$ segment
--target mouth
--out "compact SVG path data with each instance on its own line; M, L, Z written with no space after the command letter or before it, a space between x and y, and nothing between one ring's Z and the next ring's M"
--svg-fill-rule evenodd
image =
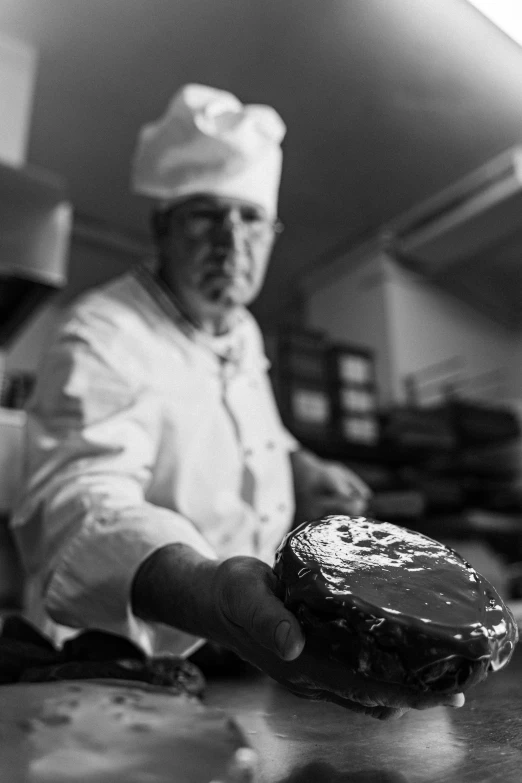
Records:
M201 290L207 300L216 304L223 301L227 300L242 289L245 283L245 276L237 272L228 272L221 270L209 272L202 281Z
M244 275L236 271L220 270L212 270L205 274L202 280L202 288L213 287L228 287L232 285L240 284L244 279Z
M248 274L244 264L237 259L233 258L222 258L220 259L213 259L203 270L202 280L203 284L216 282L231 283L242 281L247 278Z
M206 258L206 263L202 264L199 286L202 293L208 301L217 303L231 297L235 299L249 284L249 266L242 257L234 253L222 253L216 252Z
M204 279L229 279L231 280L243 276L243 273L236 269L230 268L215 267L207 270L204 276Z

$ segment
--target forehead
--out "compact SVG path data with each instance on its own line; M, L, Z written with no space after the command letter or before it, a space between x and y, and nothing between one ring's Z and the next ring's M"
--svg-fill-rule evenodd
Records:
M242 209L255 211L261 215L265 215L266 211L262 206L254 202L242 199L216 195L212 194L202 193L172 204L171 209L177 211L182 211L200 208L208 208L221 210L234 209Z

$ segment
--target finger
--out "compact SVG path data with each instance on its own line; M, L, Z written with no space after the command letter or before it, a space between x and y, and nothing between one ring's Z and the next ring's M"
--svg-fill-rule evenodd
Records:
M367 676L363 676L332 660L328 661L328 666L323 666L314 655L309 655L305 650L305 657L301 659L301 667L305 666L311 683L315 681L321 684L322 689L332 693L339 698L354 701L366 707L388 707L401 710L410 709L425 709L437 706L462 706L464 699L462 694L448 695L420 692L398 684L380 681Z
M250 748L246 747L242 747L235 752L232 760L227 768L223 783L250 783L254 780L258 769L257 756L255 752Z
M460 692L461 693L454 694L449 702L444 701L443 704L449 706L456 708L460 708L464 706L465 702L465 697L464 693Z
M416 703L412 705L414 709L421 710L437 706L447 706L455 708L461 708L465 703L465 697L463 693L446 695L432 694L423 695Z
M252 640L284 660L289 661L296 659L302 652L305 642L304 634L296 617L284 607L283 603L275 595L276 579L266 564L260 564L253 571L252 564L245 566L245 574L236 574L231 589L231 594L226 595L224 611L230 621L245 631Z
M292 685L291 692L295 695L304 699L318 701L328 701L356 713L364 714L380 720L387 720L399 718L409 710L406 708L397 708L380 705L372 706L360 703L352 699L344 698L336 694L329 691L314 689L300 689Z
M354 516L360 516L366 514L368 509L368 501L369 500L363 499L356 503L356 509L353 513Z
M250 631L252 638L286 661L292 661L299 657L305 645L305 639L303 631L297 619L283 604L275 594L275 586L276 582L272 572L266 574L265 579L256 583L254 596L255 600L250 620Z
M381 705L402 709L409 709L424 710L439 706L451 706L458 707L462 706L464 702L464 698L463 694L453 695L444 695L414 691L409 688L395 684L389 684L372 681L367 687L362 701L368 698L372 704Z
M367 704L366 698L373 705L381 705L395 708L423 710L439 706L462 707L466 699L462 693L451 695L416 691L393 683L383 683L368 679L364 695L360 700Z
M333 491L349 496L354 494L358 495L362 498L368 500L372 494L368 485L355 473L341 463L332 463L332 467L328 474L328 483Z
M411 709L423 710L439 706L462 707L465 701L463 693L446 696L431 694L412 694L404 689L391 695L384 696L384 689L379 695L378 699L374 696L368 700L368 694L359 694L354 690L351 698L332 691L313 688L299 688L293 685L291 691L297 696L308 699L329 701L352 711L370 716L380 720L389 720L398 719ZM371 703L371 699L376 699L375 703ZM393 685L391 689L399 687Z
M353 487L361 496L361 497L367 500L371 497L372 493L370 488L358 475L348 468L343 466L346 476L346 480L352 488Z
M382 705L372 706L364 705L352 700L343 698L329 692L324 691L322 698L352 711L370 716L380 720L387 720L399 718L409 710L405 707L391 707Z
M366 513L368 506L368 501L366 498L355 496L353 496L351 500L351 508L352 506L351 516L360 516Z
M317 518L330 515L338 515L359 516L363 514L366 509L367 504L365 500L357 496L334 495L332 496L327 496L316 501L314 515Z

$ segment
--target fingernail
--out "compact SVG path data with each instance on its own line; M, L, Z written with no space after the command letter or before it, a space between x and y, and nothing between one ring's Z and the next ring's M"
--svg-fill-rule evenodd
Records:
M277 649L279 653L282 658L286 658L288 652L286 648L287 642L289 636L290 630L290 623L287 621L281 621L278 626L276 630L275 637L275 642Z
M227 769L226 780L232 783L250 783L254 780L255 774L258 768L258 758L256 753L251 748L243 747L238 749L235 753L232 761Z
M445 706L449 706L455 708L459 708L463 706L465 702L465 697L463 693L459 693L454 695L451 699L444 703Z

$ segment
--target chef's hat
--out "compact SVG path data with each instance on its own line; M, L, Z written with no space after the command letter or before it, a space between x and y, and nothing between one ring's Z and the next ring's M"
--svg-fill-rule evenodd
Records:
M145 125L140 131L132 169L132 185L134 192L169 203L201 193L244 199L263 206L271 217L275 216L282 161L281 142L285 134L286 128L281 118L273 108L263 105L243 105L232 93L197 84L189 84L180 89L173 97L164 115L158 121Z

